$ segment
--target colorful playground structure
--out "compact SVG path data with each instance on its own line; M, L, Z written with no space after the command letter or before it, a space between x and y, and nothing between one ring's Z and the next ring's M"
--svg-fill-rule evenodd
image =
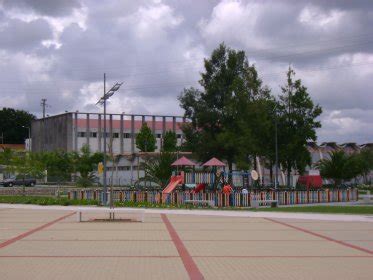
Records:
M206 169L202 171L195 171L196 164L183 156L171 165L177 167L175 174L171 176L168 185L161 191L139 191L117 189L112 192L113 200L119 202L145 202L155 204L177 205L207 203L213 207L254 207L268 205L268 202L274 202L278 205L289 205L338 202L345 202L356 201L358 198L358 190L353 188L340 190L338 189L332 190L317 188L317 190L310 190L309 187L320 186L321 177L317 175L309 175L302 178L307 189L302 191L294 190L268 190L250 189L257 179L254 172L249 173L237 171L231 172L226 172L224 163L214 158L202 165ZM74 199L88 199L100 200L102 196L102 190L98 189L92 190L69 191L69 198Z
M195 168L197 164L183 156L172 164L172 166L182 169L179 174L171 176L169 183L161 193L169 194L176 190L178 186L182 186L184 191L187 189L193 193L197 193L208 190L213 191L218 191L223 189L224 185L228 185L233 187L233 189L248 189L253 186L258 186L258 178L253 175L254 170L250 172L238 171L227 172L225 169L225 164L216 158L213 158L200 166L206 170L200 171L196 171ZM311 174L298 177L298 184L304 186L306 190L314 189L318 189L322 187L322 177L318 174ZM188 170L185 169L189 166Z
M219 184L224 185L227 181L224 175L225 164L216 158L211 159L202 165L202 167L211 169L211 171L203 172L196 172L195 167L197 164L183 156L172 164L173 167L181 168L184 170L179 172L179 174L171 176L168 184L162 192L164 195L169 194L173 192L178 186L183 186L185 190L186 188L191 189L191 192L196 193L200 192L206 189L209 184L211 189ZM184 172L186 167L191 167L194 169L188 172ZM218 168L222 168L223 170L218 170Z

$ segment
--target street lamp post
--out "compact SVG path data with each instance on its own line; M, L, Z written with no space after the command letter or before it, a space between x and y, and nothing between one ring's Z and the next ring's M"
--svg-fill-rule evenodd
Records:
M279 189L278 188L278 128L277 111L277 105L276 103L274 110L273 110L275 114L275 190Z
M28 134L29 144L29 148L28 146L29 153L31 150L31 136L30 127L22 126L22 128L24 128L28 129Z
M104 133L103 131L104 137L104 146L103 167L103 205L107 205L107 186L106 167L106 136L107 138L106 131L106 102L110 97L114 95L115 92L119 90L120 86L124 83L115 83L110 90L106 92L106 75L104 72L104 94L99 100L96 104L103 105L104 111Z

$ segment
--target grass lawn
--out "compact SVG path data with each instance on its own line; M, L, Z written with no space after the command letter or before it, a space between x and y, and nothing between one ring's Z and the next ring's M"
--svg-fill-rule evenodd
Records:
M266 208L254 209L251 211L261 211L278 212L305 213L309 213L342 214L373 214L373 206L301 206L299 207L295 206L293 207L286 207L270 208Z
M98 201L92 200L71 200L65 197L52 197L32 196L0 196L0 203L19 204L25 204L48 205L61 205L65 206L72 205L98 205Z
M261 208L257 209L245 208L212 208L208 207L207 209L212 209L222 211L226 210L249 211L253 211L280 212L303 213L348 214L373 214L373 205L371 206L300 206L269 208ZM0 196L0 203L21 204L50 205L60 205L64 206L73 205L99 205L97 200L70 200L64 197L57 198L57 197L24 196ZM128 202L116 202L114 206L119 207L149 208L184 209L202 209L202 207L191 205L178 205L158 204L146 202Z

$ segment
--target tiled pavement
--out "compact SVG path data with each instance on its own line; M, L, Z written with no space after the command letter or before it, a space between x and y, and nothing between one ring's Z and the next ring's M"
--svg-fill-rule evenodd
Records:
M0 213L0 279L202 279L344 279L373 279L373 223L363 222L341 222L310 220L182 215L147 214L144 223L130 222L90 222L76 223L74 215L68 216L72 212L48 210L2 209ZM92 213L90 218L103 218L102 214Z

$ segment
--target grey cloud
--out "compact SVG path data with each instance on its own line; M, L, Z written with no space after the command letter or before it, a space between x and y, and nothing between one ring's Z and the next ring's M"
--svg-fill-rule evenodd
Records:
M25 52L29 52L33 50L33 48L40 46L41 42L48 39L52 38L52 31L49 25L46 21L42 19L38 19L30 22L26 22L16 19L8 20L7 25L0 30L0 48L9 50L13 50L17 51L22 50Z
M58 16L56 17L65 16L71 14L74 8L81 8L80 0L3 0L3 5L5 9L14 9L19 10L24 12L31 11L37 14L51 16Z
M83 8L86 17L84 26L73 23L66 27L59 36L60 48L51 48L40 47L40 41L50 38L50 34L43 22L17 22L20 27L14 27L7 40L1 42L7 50L3 55L0 51L0 81L6 81L0 100L4 104L10 104L13 96L21 97L23 101L16 106L40 113L39 99L46 97L51 106L48 110L52 113L80 110L97 111L101 109L93 104L103 92L102 77L106 71L109 86L116 81L124 81L124 85L111 101L107 109L112 112L137 112L165 114L182 114L176 98L184 87L197 84L202 66L202 57L208 56L215 47L223 41L229 46L245 50L250 60L256 63L266 84L270 85L276 95L279 91L279 85L283 84L287 68L290 62L297 70L297 78L301 78L315 101L321 104L325 112L322 117L323 127L319 132L319 141L367 141L373 137L368 128L369 121L366 116L372 116L372 73L370 65L349 67L350 63L372 63L373 45L373 33L368 27L373 25L373 8L369 1L222 1L166 0L159 3L155 1L83 1L3 1L3 7L47 15L55 20L72 13L73 9ZM0 32L5 32L15 21L0 14ZM336 13L344 19L322 27L311 25L326 20ZM233 11L221 10L216 14L218 8L229 3L242 3L236 15ZM20 57L10 65L1 61ZM40 65L37 71L29 66L33 63ZM306 22L299 21L302 11ZM361 132L354 131L353 126L360 127ZM11 53L10 48L17 49L17 54ZM354 58L359 53L360 59Z

